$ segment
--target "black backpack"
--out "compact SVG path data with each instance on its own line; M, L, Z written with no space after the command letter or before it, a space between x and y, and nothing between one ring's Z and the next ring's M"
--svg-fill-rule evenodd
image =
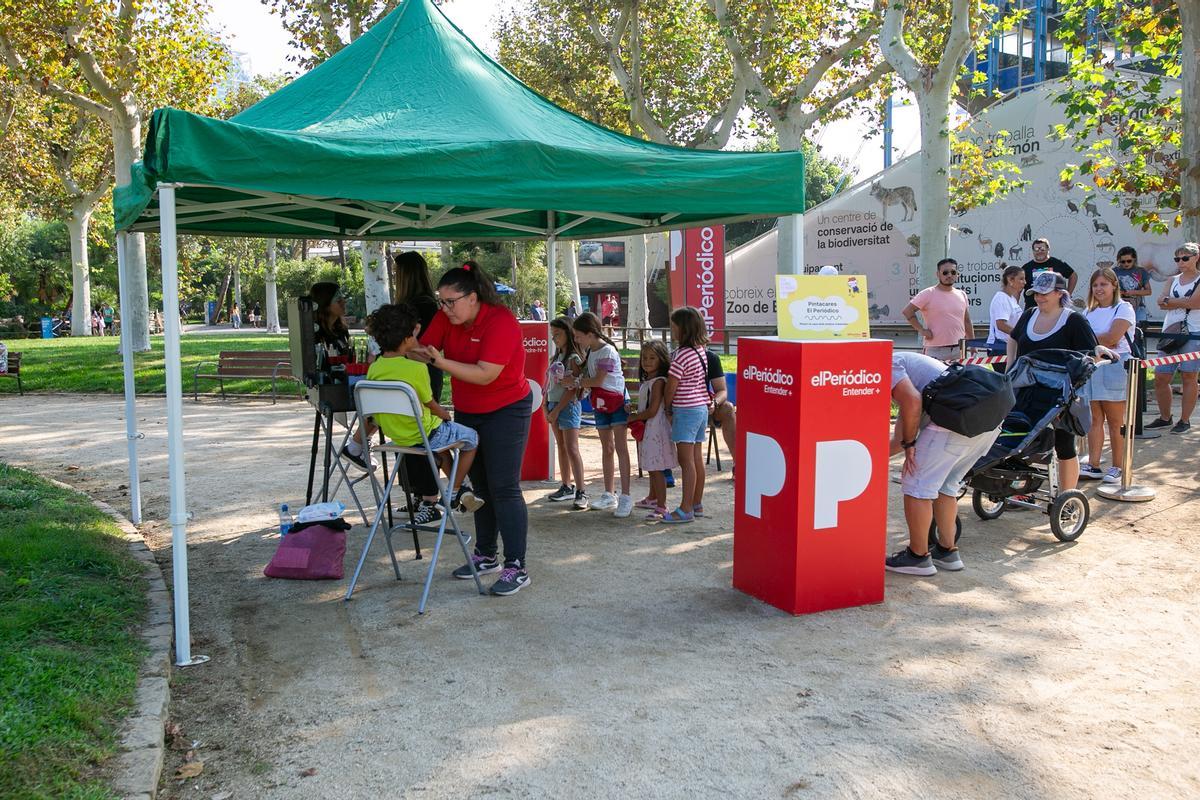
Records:
M952 364L940 375L926 386L922 393L923 410L934 424L964 436L973 437L998 428L1015 405L1016 400L1011 386L1005 376L980 366L972 365Z

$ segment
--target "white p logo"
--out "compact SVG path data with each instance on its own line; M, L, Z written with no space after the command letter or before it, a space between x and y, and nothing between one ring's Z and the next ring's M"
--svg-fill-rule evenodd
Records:
M839 503L856 498L867 488L871 478L872 462L869 450L858 440L836 440L816 443L813 527L818 530L837 526Z
M786 477L786 463L784 453L778 442L771 437L747 432L746 438L745 460L746 464L745 503L745 513L761 519L762 501L764 497L777 495L783 488Z

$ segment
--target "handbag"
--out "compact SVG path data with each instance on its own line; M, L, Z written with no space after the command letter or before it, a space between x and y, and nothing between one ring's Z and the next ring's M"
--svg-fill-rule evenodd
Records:
M1174 354L1182 350L1189 340L1184 338L1168 338L1158 340L1158 352L1168 355ZM1161 333L1166 334L1181 334L1185 335L1189 333L1187 321L1191 309L1187 309L1182 320L1163 327ZM1186 299L1192 295L1200 284L1200 280L1193 282L1192 286L1182 297Z
M628 430L633 439L638 442L643 441L645 433L645 421L640 420L636 420L628 423Z
M323 580L343 578L343 563L346 546L346 530L351 526L340 519L323 522L297 524L281 541L273 557L263 571L266 577L300 580Z
M595 411L611 414L624 407L625 401L625 394L597 387L590 389L589 398L592 406Z

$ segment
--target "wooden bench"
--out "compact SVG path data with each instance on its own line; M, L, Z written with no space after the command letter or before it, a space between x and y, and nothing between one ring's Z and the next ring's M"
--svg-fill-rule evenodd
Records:
M270 378L272 382L272 403L277 403L277 382L280 377L295 381L295 377L291 374L290 355L289 351L220 351L218 363L203 362L194 369L193 399L198 401L198 380L203 379L214 379L220 381L221 397L225 398L224 378ZM216 371L202 372L205 368L214 367Z
M20 375L21 353L9 351L7 355L7 371L0 373L0 378L16 378L19 392L23 396L23 388Z

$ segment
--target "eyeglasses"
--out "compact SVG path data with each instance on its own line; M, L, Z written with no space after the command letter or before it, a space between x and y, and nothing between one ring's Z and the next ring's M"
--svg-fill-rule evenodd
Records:
M1134 263L1134 259L1130 258L1125 258L1119 259L1117 263L1122 264L1130 264Z
M948 271L942 271L941 274L943 276L957 276L958 272L954 270Z
M447 310L451 309L455 303L467 296L467 294L463 294L456 297L450 298L438 298L438 304L442 309Z
M1049 251L1049 246L1039 245L1032 248L1035 251Z
M1178 256L1174 257L1174 261L1178 263L1179 262L1188 261L1193 258L1192 254L1187 256Z

